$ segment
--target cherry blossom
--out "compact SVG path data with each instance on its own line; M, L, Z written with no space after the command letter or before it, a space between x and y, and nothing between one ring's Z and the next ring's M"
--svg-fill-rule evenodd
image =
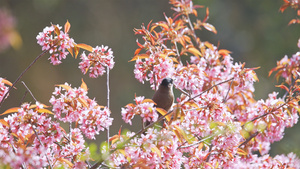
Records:
M80 57L81 58L81 62L79 63L79 67L84 75L85 74L89 71L89 76L92 78L98 78L96 77L101 76L106 72L106 68L107 66L110 70L111 69L114 67L114 62L113 57L114 59L113 52L108 46L102 46L104 45L100 46L95 46L97 47L93 48L93 52L86 55L85 52L82 53Z

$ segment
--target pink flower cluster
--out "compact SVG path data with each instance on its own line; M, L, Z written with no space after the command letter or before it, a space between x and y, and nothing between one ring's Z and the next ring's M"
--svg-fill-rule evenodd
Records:
M145 80L150 82L152 88L154 89L155 86L158 86L159 82L160 82L164 79L163 78L172 76L173 71L174 73L174 68L173 61L168 57L163 56L158 54L152 54L148 57L150 58L145 58L144 60L140 59L137 59L135 64L134 75L135 73L135 78L139 80L140 82L144 83ZM156 84L153 83L156 82Z
M0 102L4 99L4 95L8 92L9 88L8 85L7 87L3 81L3 78L0 77Z
M53 121L49 115L49 112L44 109L42 104L37 102L36 105L23 104L16 112L3 119L5 122L0 123L0 130L1 134L0 141L0 154L1 164L8 165L13 168L20 168L24 165L30 168L42 168L50 165L53 167L57 167L65 164L64 160L75 160L75 163L82 163L77 155L86 154L88 150L84 145L83 137L79 138L73 138L71 142L64 139L64 130L60 127L59 122Z
M52 64L55 65L62 63L61 60L66 58L66 57L69 53L68 49L74 47L75 43L73 39L74 38L70 38L67 32L64 32L60 29L63 28L58 25L52 25L49 27L45 27L42 32L39 33L36 38L37 39L37 43L41 46L43 51L48 51L48 49L51 55L49 59L50 59Z
M112 124L112 118L110 118L110 110L106 107L102 107L97 104L95 100L92 100L88 98L86 90L80 87L78 88L72 88L69 84L65 83L65 84L55 88L55 90L49 102L53 105L52 111L55 113L54 117L64 122L77 122L81 130L85 135L87 137L91 139L95 139L95 135L99 134L100 129L102 131L107 128Z
M132 104L129 104L124 107L126 108L122 108L121 112L122 116L122 119L127 123L132 124L131 119L133 119L135 115L140 115L143 121L144 122L148 121L151 122L156 121L158 118L158 114L154 106L155 105L153 101L148 99L144 99L144 97L142 96L134 98L136 105Z
M110 70L111 69L114 67L114 62L113 57L114 59L113 52L108 46L103 46L103 44L100 48L100 46L95 46L97 47L93 48L93 52L86 55L84 51L81 56L80 55L81 61L79 64L79 67L81 70L83 74L86 74L89 70L89 76L93 78L98 78L96 77L101 76L106 72L106 68L107 66Z
M252 161L236 160L232 162L231 168L248 169L255 168L253 169L260 168L299 168L300 161L294 153L290 153L286 156L287 155L277 155L273 158L268 155L261 156L259 157L256 155L252 155L248 157Z
M276 75L275 76L284 78L285 82L288 84L292 84L292 79L296 77L296 79L299 79L300 77L300 73L299 75L300 69L299 70L300 63L300 39L299 39L297 44L299 49L299 51L292 55L292 57L290 58L286 55L279 61L277 63L277 67L273 68L270 72L269 74L270 74L274 71L278 71Z
M145 134L142 134L140 138L135 138L130 141L125 147L124 151L117 151L110 156L109 160L110 160L109 164L112 168L129 166L135 168L139 167L140 168L148 168L152 169L157 168L180 168L185 160L183 157L181 152L177 150L179 145L178 139L175 134L171 131L163 129L159 131L160 130L150 128ZM117 143L112 145L112 149L116 147L118 143L119 143L125 140L122 137ZM127 131L126 138L130 137L135 134Z

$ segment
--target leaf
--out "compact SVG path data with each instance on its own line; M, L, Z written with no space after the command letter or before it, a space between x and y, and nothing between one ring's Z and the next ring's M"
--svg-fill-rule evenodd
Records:
M157 106L156 111L158 111L163 117L164 115L166 119L168 121L172 120L171 119L171 114L170 114L166 116L165 116L166 114L169 113L165 110L161 108L158 108Z
M53 115L54 113L47 109L38 109L37 112L42 113L47 113Z
M202 149L204 145L204 143L202 142L200 142L198 148L198 149L200 153Z
M79 53L79 46L78 48L76 44L73 48L75 57L76 60L77 58L77 57Z
M237 150L237 154L242 155L247 155L248 153L243 150L239 148Z
M174 128L176 129L173 130L177 136L179 140L180 140L183 144L184 140L188 140L187 136L184 130L179 127L180 126L174 125Z
M62 158L58 158L58 162L59 161L63 163L67 163L65 164L69 165L70 169L71 168L73 167L73 163L66 159Z
M147 54L141 54L140 55L136 55L128 62L136 61L134 60L141 59L145 59L151 57Z
M143 48L139 48L135 50L134 55L138 55L142 49Z
M73 88L70 87L70 86L62 84L63 85L55 85L61 87L68 91Z
M119 135L116 135L112 136L109 140L111 143L112 144L116 143L119 139L120 141L120 136Z
M60 31L58 27L56 25L52 25L54 26L54 31L57 36L61 35L60 34Z
M232 52L225 49L221 49L218 51L220 55L225 56L231 54Z
M209 8L207 6L206 11L206 15L204 19L203 18L203 22L206 22L208 20L209 16Z
M74 57L73 52L73 48L67 48L67 49L71 55L73 57Z
M179 63L177 59L173 57L170 57L173 62L178 63ZM198 55L197 57L199 57Z
M86 102L87 101L82 98L78 98L79 102L83 104L84 107L88 107L88 103Z
M198 51L200 50L195 49L197 48L191 47L187 49L188 52L196 56L202 56L200 52Z
M156 147L152 147L151 150L153 152L157 154L158 154L158 155L161 159L161 151Z
M214 46L209 42L205 41L207 42L204 42L205 46L210 49L213 50L214 50Z
M217 34L217 31L214 26L208 23L202 23L203 27L207 30L214 33L215 34Z
M300 23L300 20L298 19L293 19L287 24L289 25L293 24Z
M88 91L87 85L86 84L83 80L82 78L82 81L81 88L85 90L86 91Z
M280 87L280 88L285 90L288 91L289 91L288 87L287 87L284 85L277 85L274 87Z
M156 106L156 103L151 99L145 99L140 103L147 103L145 102L154 103Z
M4 119L0 119L0 123L5 126L8 127L9 127L9 125Z
M68 19L64 26L64 32L67 33L69 32L71 26L69 22L68 23Z
M9 81L5 79L2 79L1 83L3 83L7 85L12 86L13 84Z
M93 52L93 47L89 45L85 44L81 43L83 44L78 44L76 45L77 47L88 51Z
M6 114L18 112L18 109L19 111L20 107L14 107L12 108L11 108L5 111L5 112L1 114L1 116Z

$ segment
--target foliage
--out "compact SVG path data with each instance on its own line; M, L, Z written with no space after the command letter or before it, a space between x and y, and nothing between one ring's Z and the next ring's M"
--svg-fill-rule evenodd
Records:
M81 53L79 67L83 74L89 73L89 77L96 78L107 73L107 106L98 105L96 101L88 97L88 88L83 80L80 88L72 87L67 83L56 86L50 100L51 107L40 103L33 97L35 104L24 103L19 107L11 108L1 114L7 116L0 120L1 143L0 148L0 157L2 165L14 168L128 168L231 168L297 168L300 164L300 159L294 154L269 156L270 144L283 138L285 128L294 126L298 121L300 109L299 104L299 70L300 52L295 53L290 59L286 55L269 74L276 72L275 76L277 80L284 78L283 83L277 86L286 91L282 98L275 92L269 94L267 100L257 100L253 99L254 83L258 81L255 71L257 68L246 68L244 63L234 62L229 51L206 41L203 41L196 35L204 29L216 34L216 28L208 22L209 14L208 7L204 19L198 19L197 9L203 9L205 6L196 5L190 0L170 0L174 14L171 18L165 15L165 21L151 22L146 26L142 25L141 29L134 29L135 34L142 37L137 42L137 48L131 61L135 63L134 73L137 80L143 83L148 80L151 88L155 90L162 80L167 77L172 77L175 88L182 92L169 112L156 107L153 101L142 96L135 96L135 104L130 103L120 110L124 121L132 125L132 119L136 116L142 117L142 123L151 123L137 132L127 131L120 129L118 134L109 137L109 128L112 124L109 107L109 70L114 67L114 58L112 50L105 45L93 47L82 43L78 45L69 34L71 24L67 21L62 32L60 25L50 25L37 35L37 42L44 52L36 58L32 64L25 70L13 84L6 79L0 78L0 99L2 104L21 77L40 57L49 52L49 60L54 65L58 65L70 53L75 59L78 55L81 48L90 54ZM107 141L101 143L99 153L94 143L87 147L85 138L93 139L104 130L108 130ZM284 5L279 9L283 12L290 6L299 11L299 1L284 1ZM61 123L70 123L68 132L61 127ZM164 125L156 127L160 121L164 121ZM299 23L297 19L289 23ZM89 164L92 160L96 160L93 165ZM300 38L297 46L300 50Z

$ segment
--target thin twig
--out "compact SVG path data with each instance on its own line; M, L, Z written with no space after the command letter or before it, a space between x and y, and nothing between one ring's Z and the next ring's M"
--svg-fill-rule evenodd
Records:
M40 139L34 127L34 125L32 125L32 128L38 140L43 147L44 147L44 145ZM51 164L50 160L47 155L47 153L45 153L46 158L48 162L51 169L53 169L52 165Z
M34 96L31 91L23 81L21 81L22 83L30 94L35 101L36 103L37 101L37 100Z
M8 95L12 89L12 88L16 87L15 86L26 72L31 68L33 64L47 52L49 51L47 50L44 51L34 59L34 61L22 72L12 85L6 93L3 98L1 102L0 103L0 107L1 107L4 101L8 96Z
M174 43L175 47L178 60L181 65L182 63L181 58L179 52L176 40Z
M192 100L200 96L204 93L207 92L213 88L217 86L230 81L234 79L235 78L230 78L230 79L220 82L214 85L203 91L199 94L189 99L190 100Z
M227 98L229 94L229 92L233 83L233 78L230 84L227 92L225 97L224 97L223 102L224 104L227 100Z
M213 146L212 143L209 147L209 152L207 153L209 153L206 159L206 162L208 162L211 155L212 147Z
M109 68L107 65L107 104L108 110L110 107L110 94L109 79ZM109 142L110 135L109 130L110 132L109 127L108 125L107 130L107 141L108 147L110 147Z
M187 146L182 146L178 147L178 149L191 147L199 144L211 138L216 136L218 133L217 133L215 134L214 134L208 137L202 139L192 144L186 145Z
M252 138L256 137L259 133L260 132L256 132L253 134L246 140L237 147L239 148L244 145L248 143Z
M187 96L190 96L188 95L190 94L185 91L181 89L174 84L175 88L177 89Z
M21 100L20 101L19 106L21 106L24 101L26 96L27 96L28 91L25 91L25 92Z
M198 48L199 48L200 44L199 46L197 39L197 36L195 32L194 28L191 22L191 20L188 14L187 17L188 22L193 34L193 38Z
M72 122L70 122L69 125L69 129L70 135L69 136L70 144L72 144Z

